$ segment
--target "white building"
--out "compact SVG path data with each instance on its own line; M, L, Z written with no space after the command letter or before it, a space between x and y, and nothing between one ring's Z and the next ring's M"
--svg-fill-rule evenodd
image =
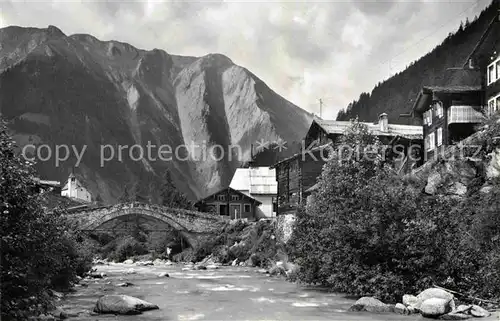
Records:
M69 176L67 181L65 185L62 189L61 191L61 195L64 196L71 198L82 200L87 202L91 202L92 201L92 197L90 193L83 185L74 175L72 172Z
M277 184L275 176L275 170L268 167L252 167L248 168L238 168L235 173L230 184L231 188L247 195L257 200L263 204L256 208L256 218L270 218L276 216L274 205L277 192Z

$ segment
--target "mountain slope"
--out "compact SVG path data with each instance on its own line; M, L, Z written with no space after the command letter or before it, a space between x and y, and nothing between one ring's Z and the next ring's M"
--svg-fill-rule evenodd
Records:
M497 5L494 0L491 5L482 12L478 18L469 24L466 23L465 28L461 26L456 33L449 35L442 43L429 53L413 63L403 71L380 83L369 93L362 93L359 98L351 103L345 110L341 110L337 116L337 120L348 120L357 117L363 121L374 121L383 112L387 113L391 122L405 124L411 124L412 120L408 118L400 118L399 114L410 113L417 95L423 85L442 85L453 84L458 81L456 72L447 68L461 67L478 42L490 22L497 13Z
M162 50L145 51L117 41L101 41L92 36L81 34L67 36L56 27L50 25L47 29L8 27L0 30L0 114L7 120L17 142L22 146L32 143L38 146L48 144L54 152L57 145L69 145L71 157L57 167L54 158L36 163L43 178L65 180L76 159L72 146L79 152L86 146L82 163L75 171L87 184L93 194L108 202L114 202L121 194L126 184L140 183L141 193L157 200L162 173L168 169L178 187L193 198L202 197L228 185L236 168L250 156L250 145L261 139L294 141L302 138L311 122L311 115L279 96L253 74L222 55L212 54L202 57L187 57L171 55ZM171 149L171 161L157 158L160 145L168 145ZM138 159L139 148L130 148L135 144L141 146L147 157L147 144L151 145L151 157ZM213 148L217 157L210 157L201 152L204 145L209 153ZM110 160L101 164L102 151ZM119 156L118 146L129 146ZM112 159L110 153L113 146L115 153Z

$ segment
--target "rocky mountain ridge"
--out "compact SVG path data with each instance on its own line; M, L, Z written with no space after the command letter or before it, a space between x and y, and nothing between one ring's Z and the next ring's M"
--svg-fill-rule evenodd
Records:
M163 172L168 169L178 187L194 199L202 197L228 185L236 168L249 158L251 145L261 139L272 142L276 140L295 141L303 137L312 119L311 115L278 95L250 71L233 63L228 57L220 54L211 54L201 57L190 57L171 55L160 49L146 51L118 41L102 41L90 35L78 34L67 36L58 27L50 26L45 29L14 27L0 28L0 113L8 123L18 144L50 145L54 151L57 145L73 145L79 150L86 148L81 164L75 171L87 184L95 198L98 194L105 202L114 202L120 195L125 185L139 182L142 193L156 200ZM186 148L179 149L179 159L166 161L125 157L120 161L117 156L101 165L102 146L125 146L140 145L145 151L148 142L156 146L169 145L173 151L180 146L204 146L219 156L205 158L198 152L188 154ZM44 178L65 180L76 159L75 155L71 155L57 168L53 159L37 162L37 169Z

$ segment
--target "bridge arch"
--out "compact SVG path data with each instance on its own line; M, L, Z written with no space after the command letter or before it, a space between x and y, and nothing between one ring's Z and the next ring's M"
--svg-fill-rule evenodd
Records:
M70 218L74 220L80 230L89 231L95 230L107 222L122 217L133 215L138 215L156 219L167 224L176 230L184 237L191 247L196 247L202 238L216 235L221 229L224 221L218 216L200 212L180 209L170 208L158 205L154 205L141 203L123 203L117 205L84 210L70 214Z

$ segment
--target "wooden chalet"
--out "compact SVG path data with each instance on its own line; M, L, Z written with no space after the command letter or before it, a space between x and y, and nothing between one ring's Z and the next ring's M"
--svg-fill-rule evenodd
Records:
M221 190L202 199L194 204L198 211L205 212L215 213L229 219L245 219L254 220L257 218L256 213L257 207L261 205L261 202L252 197L230 187Z
M428 86L423 88L418 96L414 106L414 113L419 116L423 123L424 147L425 160L433 159L436 156L448 146L457 143L475 132L475 127L484 120L482 109L483 91L481 86L459 86L437 87Z
M496 9L496 13L473 50L467 58L463 65L464 69L479 71L481 79L480 81L486 103L481 106L485 106L484 111L487 116L491 116L497 113L500 109L500 1L495 0Z
M425 156L426 160L432 159L443 152L448 146L453 145L473 134L478 126L488 117L495 115L500 108L500 1L497 1L497 10L480 39L461 67L447 69L445 76L445 86L424 86L418 95L413 108L413 115L419 119L423 127Z
M352 123L348 121L336 121L324 120L316 118L312 123L303 143L302 151L271 166L276 169L276 179L278 184L277 193L277 215L290 213L294 213L299 204L305 204L307 198L316 188L317 179L321 174L324 165L328 159L328 151L338 142L338 138L343 135ZM372 134L378 136L383 144L403 147L397 152L405 156L394 160L394 167L400 172L407 172L413 165L409 160L409 153L420 151L422 144L422 126L416 126L389 124L387 114L380 115L377 123L360 122L368 127Z

